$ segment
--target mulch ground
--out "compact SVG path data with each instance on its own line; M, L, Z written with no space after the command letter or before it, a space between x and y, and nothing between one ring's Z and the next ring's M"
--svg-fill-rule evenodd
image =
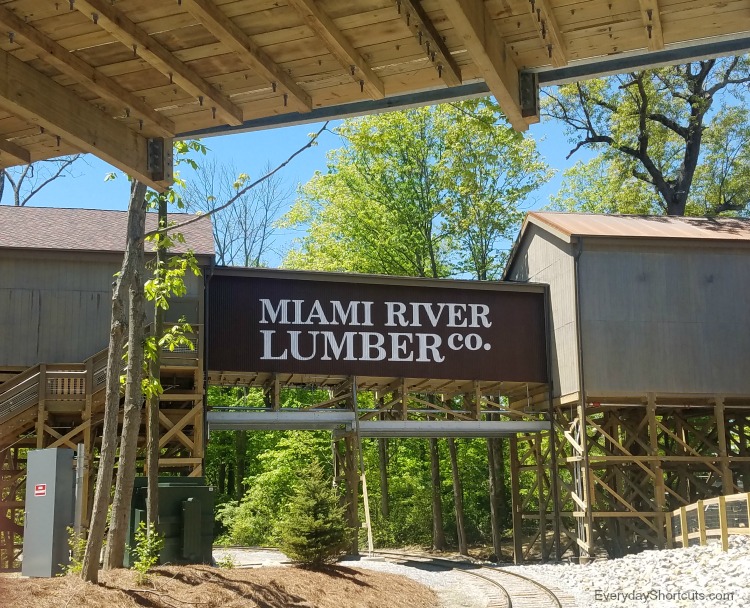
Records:
M316 571L293 567L278 567L219 569L206 566L183 566L155 568L148 585L137 585L134 571L118 570L100 572L100 585L85 583L76 575L47 579L31 579L14 576L0 576L0 608L128 608L140 606L148 608L405 608L435 608L439 601L430 589L402 576L338 566Z

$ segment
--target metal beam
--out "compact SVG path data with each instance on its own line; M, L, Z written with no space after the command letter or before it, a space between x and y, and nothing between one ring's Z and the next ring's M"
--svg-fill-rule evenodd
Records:
M231 127L224 125L180 133L178 137L186 139L256 131L286 126L291 126L400 110L422 106L489 96L490 92L486 82L476 82L456 87L443 88L389 97L383 99L355 102L318 108L306 113L293 112L246 121L239 126Z
M312 411L299 410L295 411L252 412L248 411L209 411L206 416L209 428L209 432L223 430L331 430L345 426L349 431L354 423L354 412L345 410L328 410Z
M465 438L511 436L521 433L535 433L551 430L551 423L546 421L404 421L400 420L388 421L373 420L359 422L359 430L362 437L382 438L409 437L428 437L437 438L452 437Z
M637 70L683 64L689 62L742 54L750 52L750 37L734 37L689 45L675 45L661 51L624 53L618 56L570 64L566 67L557 69L529 70L523 73L537 73L540 86L560 85Z

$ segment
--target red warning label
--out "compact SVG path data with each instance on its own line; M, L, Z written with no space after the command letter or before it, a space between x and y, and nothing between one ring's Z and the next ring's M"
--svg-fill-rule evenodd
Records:
M34 489L34 496L46 496L47 485L45 484L35 484Z

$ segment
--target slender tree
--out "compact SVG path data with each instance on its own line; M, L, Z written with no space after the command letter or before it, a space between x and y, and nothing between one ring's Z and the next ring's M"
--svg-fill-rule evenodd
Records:
M98 582L99 561L105 532L109 500L117 443L117 434L120 397L120 374L122 367L122 359L128 327L128 316L126 310L126 298L136 272L139 258L139 252L143 247L146 185L134 180L131 185L125 252L121 269L115 281L112 300L112 311L107 366L108 373L106 382L104 422L102 434L102 443L93 504L93 508L82 568L82 577L89 582Z
M0 201L2 201L9 185L12 198L12 205L17 206L25 206L45 187L56 180L73 175L73 166L83 155L77 154L53 159L41 160L28 165L0 170Z

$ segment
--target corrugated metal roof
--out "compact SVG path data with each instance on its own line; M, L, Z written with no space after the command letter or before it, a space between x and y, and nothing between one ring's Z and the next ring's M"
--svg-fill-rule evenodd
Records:
M569 242L572 237L611 237L634 238L686 239L733 241L750 241L750 219L721 217L716 218L659 216L607 215L584 213L538 212L529 212L522 228L521 236L529 223L536 224Z
M0 206L0 248L98 252L124 252L128 212L122 211L29 207ZM215 256L211 218L204 218L179 230L185 237L186 244L177 243L173 251L181 254L191 248L197 256ZM146 230L151 230L157 227L157 213L147 213ZM187 214L170 214L170 220L178 222L195 216ZM146 245L152 249L153 245Z

